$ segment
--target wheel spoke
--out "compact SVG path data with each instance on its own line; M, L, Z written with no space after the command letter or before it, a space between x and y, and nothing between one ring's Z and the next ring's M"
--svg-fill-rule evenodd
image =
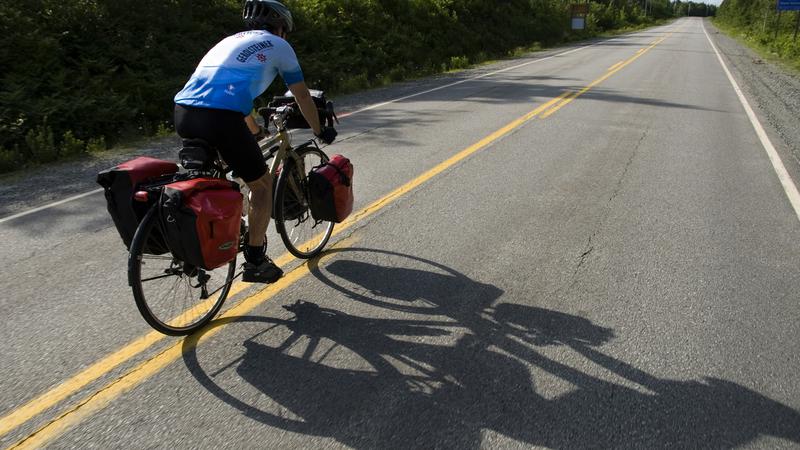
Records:
M307 191L302 188L306 175L300 166L309 167L317 166L329 159L321 150L314 148L302 149L299 155L299 161L289 160L279 178L276 189L276 228L288 250L294 255L301 258L310 258L319 253L327 242L332 232L333 223L313 220L309 208L310 202L307 197ZM288 204L299 203L304 210L298 214L296 209L287 215L284 209ZM322 227L317 226L324 223Z
M171 277L179 277L180 279L180 275L171 273L162 275L158 276L155 276L147 278L144 278L139 281L143 282L152 281L154 280L166 278Z
M205 324L218 312L228 294L233 281L236 267L235 261L214 270L200 270L197 277L189 277L183 270L183 262L176 259L171 255L143 255L142 251L154 231L157 220L157 211L154 207L147 214L140 224L130 249L132 255L129 276L135 299L140 312L147 322L155 329L166 334L181 335L189 334Z

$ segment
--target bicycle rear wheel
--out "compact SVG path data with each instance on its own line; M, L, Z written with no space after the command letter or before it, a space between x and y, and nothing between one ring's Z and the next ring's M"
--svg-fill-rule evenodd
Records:
M299 167L295 160L291 158L286 158L277 181L274 204L276 229L286 247L295 257L307 259L319 254L327 243L333 231L334 223L327 221L317 221L311 216L310 203L306 186L307 172L313 167L328 161L327 155L317 148L309 147L296 152L303 167Z
M137 229L130 247L128 267L128 277L137 307L148 324L158 331L168 335L187 335L203 327L218 313L228 294L235 276L236 259L214 270L206 270L183 263L168 252L160 255L148 253L154 248L153 242L163 242L158 206L154 205L145 216Z

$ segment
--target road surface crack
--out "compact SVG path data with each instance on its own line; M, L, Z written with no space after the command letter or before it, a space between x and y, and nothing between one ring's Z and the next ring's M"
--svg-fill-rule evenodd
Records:
M580 255L578 263L576 267L575 272L576 273L584 263L590 254L594 249L594 248L591 244L591 238L592 240L591 236L587 245L588 248Z
M630 155L619 177L611 194L607 200L600 218L596 222L594 227L587 240L586 244L577 259L572 275L568 281L547 295L548 298L559 295L561 292L569 290L578 282L580 270L587 263L597 247L596 240L604 226L611 212L611 208L612 204L622 191L622 186L633 163L647 135L647 131L644 131L641 136Z
M622 186L633 163L647 135L647 131L645 130L632 151L620 175L614 188L603 209L603 213L591 233L583 250L578 258L576 266L573 275L573 281L569 286L573 285L580 269L587 261L590 255L595 249L593 242L596 242L596 238L603 228L610 214L612 204L622 191Z

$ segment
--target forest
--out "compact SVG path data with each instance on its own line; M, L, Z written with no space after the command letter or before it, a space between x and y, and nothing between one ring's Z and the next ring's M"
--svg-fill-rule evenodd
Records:
M204 53L220 39L241 29L241 0L20 0L0 3L0 145L0 172L99 151L121 141L170 132L173 95L181 88ZM571 0L286 0L294 15L297 29L289 38L299 57L309 86L333 93L345 93L401 80L455 69L528 50L586 38L611 31L633 29L679 15L713 15L716 9L701 3L664 0L590 0L585 31L570 30ZM733 15L756 0L726 0L723 10ZM277 92L284 88L277 80L270 91Z
M726 31L741 38L749 44L769 55L775 57L796 70L800 70L800 44L798 40L798 29L800 25L800 11L790 11L778 12L775 0L725 0L719 7L715 23L720 26Z

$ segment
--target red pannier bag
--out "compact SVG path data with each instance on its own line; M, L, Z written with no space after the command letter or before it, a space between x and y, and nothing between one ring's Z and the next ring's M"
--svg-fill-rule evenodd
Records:
M313 167L308 176L308 187L311 213L314 219L340 223L352 212L354 199L352 185L353 167L349 159L336 153L327 163Z
M170 249L175 257L186 263L209 270L219 267L233 260L238 252L243 201L238 185L228 180L216 178L197 178L172 183L165 186L160 202L162 226Z
M139 223L147 212L150 204L134 201L133 197L142 184L153 182L160 179L168 180L179 170L176 163L148 157L138 157L107 170L100 172L97 177L97 181L104 189L108 211L125 246L129 248ZM169 251L160 233L156 230L148 242L144 251L149 254L162 254Z

